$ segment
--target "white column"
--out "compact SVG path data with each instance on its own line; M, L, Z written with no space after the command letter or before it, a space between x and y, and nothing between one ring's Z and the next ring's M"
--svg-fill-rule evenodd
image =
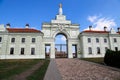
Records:
M55 46L54 41L52 44L51 42L50 54L50 58L55 58Z
M44 59L45 57L45 44L43 42L42 50L41 48L42 54L39 55L42 55Z
M77 58L80 58L81 54L78 54L78 51L82 52L81 51L81 49L78 41L77 46Z
M68 58L73 58L72 49L72 42L71 44L70 40L68 40Z

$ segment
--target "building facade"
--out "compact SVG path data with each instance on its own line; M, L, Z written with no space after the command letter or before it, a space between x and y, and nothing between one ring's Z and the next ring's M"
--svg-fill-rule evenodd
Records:
M87 30L80 32L79 25L80 24L71 24L73 23L69 20L67 20L65 15L63 15L62 5L60 3L59 12L55 19L48 23L43 23L42 26L42 31L30 28L28 23L25 26L25 28L11 28L9 23L6 26L2 25L0 25L0 59L44 59L48 56L50 58L57 58L58 55L62 56L63 57L70 58L74 58L74 57L78 58L83 57L85 58L90 57L104 57L105 53L106 50L108 49L117 50L115 51L120 50L120 30L118 27L118 32L115 32L112 28L110 31L106 31L106 27L104 27L103 31L95 31L91 29L91 25L89 28L89 30ZM67 44L65 44L66 48L66 52L60 51L58 52L61 53L61 54L58 54L57 50L56 51L55 37L60 34L65 35ZM49 53L46 52L46 47L49 46ZM74 45L75 49L75 53L72 53L72 49Z
M90 30L86 30L80 33L79 36L80 41L81 45L80 45L81 47L82 57L104 57L106 50L109 49L117 51L120 50L120 34L119 29L118 27L118 32L114 32L116 31L112 29L109 31L104 30L102 31L96 31L89 29Z

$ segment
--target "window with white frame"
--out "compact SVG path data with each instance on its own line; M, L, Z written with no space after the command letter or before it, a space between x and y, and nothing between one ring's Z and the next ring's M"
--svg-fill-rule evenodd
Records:
M24 49L26 48L21 48L21 55L24 55Z
M90 47L88 47L88 53L91 54L92 54L92 48Z
M14 53L14 48L12 48L14 47L10 48L10 55L13 55Z
M99 38L96 38L96 43L99 43Z
M25 38L22 38L21 41L23 43L25 43Z
M35 38L32 38L32 43L35 43L36 39L35 41Z
M91 43L91 38L88 38L88 43Z
M97 47L97 54L98 54L102 53L100 51L100 47Z
M31 55L35 55L35 48L31 48Z
M105 37L104 39L104 43L107 43L107 39Z
M11 38L11 43L14 43L15 42L15 38Z
M118 42L117 41L117 39L115 38L113 38L114 43Z

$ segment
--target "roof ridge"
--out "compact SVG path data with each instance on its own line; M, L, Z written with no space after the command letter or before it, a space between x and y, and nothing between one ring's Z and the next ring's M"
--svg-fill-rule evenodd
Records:
M36 29L30 28L5 28L10 32L20 33L18 32L22 33L21 32L29 33L33 32L34 33L40 33L38 32L43 33L41 31Z

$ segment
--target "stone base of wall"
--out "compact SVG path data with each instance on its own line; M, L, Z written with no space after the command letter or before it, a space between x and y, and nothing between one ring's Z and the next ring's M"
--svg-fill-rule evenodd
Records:
M0 59L45 59L45 55L0 55Z

